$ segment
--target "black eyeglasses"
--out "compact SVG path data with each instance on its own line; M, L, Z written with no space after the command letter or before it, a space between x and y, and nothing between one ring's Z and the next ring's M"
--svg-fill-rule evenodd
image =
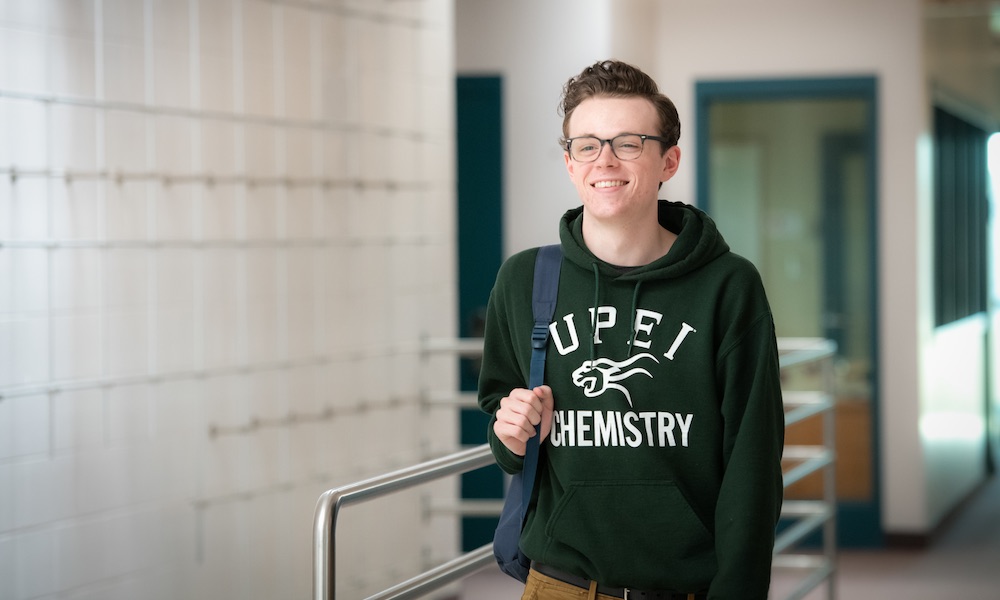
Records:
M622 134L610 139L602 139L592 136L584 136L567 139L565 147L571 158L579 162L592 162L596 160L601 152L605 143L610 145L613 153L619 160L634 160L641 156L645 140L651 140L658 141L664 144L670 144L668 139L660 136L636 134Z

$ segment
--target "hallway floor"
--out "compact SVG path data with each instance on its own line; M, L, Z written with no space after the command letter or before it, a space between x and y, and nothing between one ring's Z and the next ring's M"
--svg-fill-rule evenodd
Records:
M960 513L948 523L930 548L919 550L845 550L840 553L835 583L837 600L883 600L895 598L910 600L1000 600L1000 477L993 476L968 502ZM520 596L521 584L493 569L488 569L468 577L464 582L461 600L517 600ZM771 599L779 600L785 597L795 582L789 577L776 575L772 587ZM806 596L806 600L829 600L827 586L823 585Z

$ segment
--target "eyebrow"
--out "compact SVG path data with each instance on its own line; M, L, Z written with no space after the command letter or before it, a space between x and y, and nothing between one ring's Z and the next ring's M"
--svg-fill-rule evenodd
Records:
M611 138L605 138L599 135L592 133L587 133L579 135L573 136L569 136L569 139L585 137L591 137L603 140L609 140L619 136L626 135L656 135L654 134L641 134L630 131L624 131L609 137Z

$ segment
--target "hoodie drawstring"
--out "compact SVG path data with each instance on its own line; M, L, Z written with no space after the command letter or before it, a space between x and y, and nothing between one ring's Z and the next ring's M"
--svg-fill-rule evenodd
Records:
M600 297L600 273L598 263L592 261L592 267L594 275L594 299L592 305L592 313L590 321L590 361L593 363L596 359L596 321L598 317L598 309ZM627 358L631 358L633 351L636 334L636 316L642 280L637 280L634 288L630 313L630 324L629 328L630 334Z
M592 305L592 313L590 321L591 328L590 335L590 360L592 364L596 359L596 346L595 342L596 334L596 321L598 317L600 278L599 268L597 262L592 262L592 267L594 275L594 299Z
M635 343L636 331L635 324L639 295L642 282L641 280L637 280L635 285L630 313L630 336L628 354L627 358L631 358Z

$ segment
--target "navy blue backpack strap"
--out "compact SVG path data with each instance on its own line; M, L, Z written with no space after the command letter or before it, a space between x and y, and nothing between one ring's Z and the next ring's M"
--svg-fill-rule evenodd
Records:
M532 304L534 323L532 334L532 354L529 375L528 390L544 384L544 372L550 324L555 311L562 255L560 245L548 245L540 248L537 256L534 276ZM523 473L525 481L522 511L526 510L530 500L537 467L539 448L539 435L536 427L536 435L530 438L527 443Z
M520 535L535 482L540 448L538 428L536 434L527 441L522 472L513 476L494 537L494 555L502 571L523 582L527 579L531 561L519 550ZM532 304L534 321L531 338L532 350L529 374L528 389L532 389L544 383L544 371L550 324L554 315L562 256L560 245L550 245L539 248L536 259L533 283Z

